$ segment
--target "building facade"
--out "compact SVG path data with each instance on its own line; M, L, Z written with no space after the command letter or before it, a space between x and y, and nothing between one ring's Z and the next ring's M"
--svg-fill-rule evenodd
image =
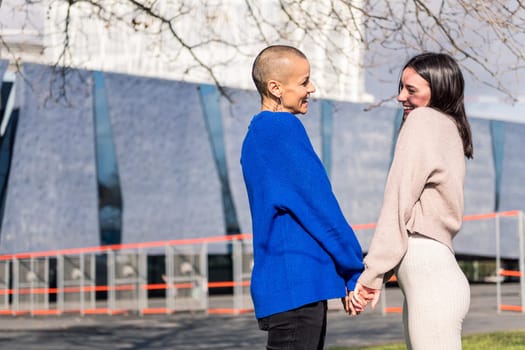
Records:
M241 144L251 118L259 110L259 98L254 90L227 89L228 97L222 95L216 86L85 70L69 71L67 82L68 100L54 100L49 94L61 73L46 65L24 64L23 76L2 83L3 98L2 109L5 127L2 136L3 181L0 251L6 253L74 248L106 244L142 242L217 236L251 232L250 214L239 162ZM308 115L302 118L314 146L324 163L343 211L352 225L375 222L379 213L385 181L400 120L399 109L387 107L364 111L366 105L326 99L312 100ZM465 214L473 214L511 210L525 210L525 182L524 142L525 124L473 118L471 120L474 138L475 159L467 162ZM494 247L494 224L491 220L465 224L456 242L458 254L490 255ZM365 251L372 235L372 229L357 232ZM511 256L517 247L512 238L506 246ZM509 235L515 235L517 223L509 223ZM4 72L8 64L1 61Z
M325 165L342 208L351 225L376 221L400 118L398 108L387 105L364 111L372 97L364 90L363 51L356 38L333 31L331 24L322 25L322 18L301 18L304 8L291 8L289 15L279 10L279 1L216 0L212 1L159 1L151 10L168 21L159 20L118 1L105 2L104 12L81 3L69 8L65 1L40 2L26 11L18 11L25 1L13 2L13 10L0 13L2 37L10 49L0 50L1 104L1 149L0 168L2 172L0 253L9 253L160 240L216 236L251 231L249 209L239 164L240 146L250 120L259 108L259 99L252 86L250 72L252 59L268 42L294 43L306 52L312 64L312 79L318 88L308 114L303 121ZM525 124L491 119L485 107L471 110L475 159L468 162L465 205L466 214L525 209L525 169L524 140ZM467 223L456 241L459 254L493 255L493 222ZM370 241L371 230L358 233L365 251ZM329 1L309 3L322 15ZM507 255L515 256L515 240L507 241ZM362 19L357 15L353 19L358 33ZM293 26L291 15L306 22ZM57 62L68 62L69 68L53 66ZM343 9L338 9L340 16L352 16ZM300 29L313 23L308 32ZM506 230L514 232L514 222Z

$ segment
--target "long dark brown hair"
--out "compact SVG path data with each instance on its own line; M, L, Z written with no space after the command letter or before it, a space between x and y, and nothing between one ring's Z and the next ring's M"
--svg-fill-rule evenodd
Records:
M417 74L429 83L431 94L431 98L428 106L447 114L454 118L463 143L463 147L464 153L467 158L473 158L473 150L472 137L470 125L466 115L464 104L464 79L461 71L456 61L450 56L446 54L429 52L417 55L411 58L402 69L402 71L409 67L415 70ZM401 81L398 89L401 90Z

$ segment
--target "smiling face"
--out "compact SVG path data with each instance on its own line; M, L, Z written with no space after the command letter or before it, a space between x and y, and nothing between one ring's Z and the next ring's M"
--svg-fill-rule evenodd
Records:
M403 106L404 111L403 118L404 120L407 116L414 108L428 106L431 99L431 90L428 82L424 79L411 67L404 68L404 70L401 77L399 93L397 99Z
M315 92L315 88L310 79L310 66L307 59L297 56L291 56L288 59L286 72L279 83L280 90L281 110L287 112L294 114L305 114L308 109L308 100L311 93Z

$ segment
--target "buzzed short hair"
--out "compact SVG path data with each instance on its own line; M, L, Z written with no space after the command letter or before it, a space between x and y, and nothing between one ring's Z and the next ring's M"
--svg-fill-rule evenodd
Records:
M307 59L306 55L298 49L294 47L286 45L274 45L264 48L257 56L252 67L252 78L258 91L261 96L268 96L267 86L267 82L271 79L271 75L278 69L274 65L280 63L278 62L291 56L294 56Z

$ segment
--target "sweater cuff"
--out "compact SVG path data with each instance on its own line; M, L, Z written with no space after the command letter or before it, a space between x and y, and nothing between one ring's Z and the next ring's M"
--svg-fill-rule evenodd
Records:
M374 289L382 289L383 283L384 274L380 273L380 274L374 272L369 269L365 269L361 275L358 281L358 282L366 287Z
M353 291L355 288L357 281L361 275L361 273L355 273L346 283L347 290L349 291Z

